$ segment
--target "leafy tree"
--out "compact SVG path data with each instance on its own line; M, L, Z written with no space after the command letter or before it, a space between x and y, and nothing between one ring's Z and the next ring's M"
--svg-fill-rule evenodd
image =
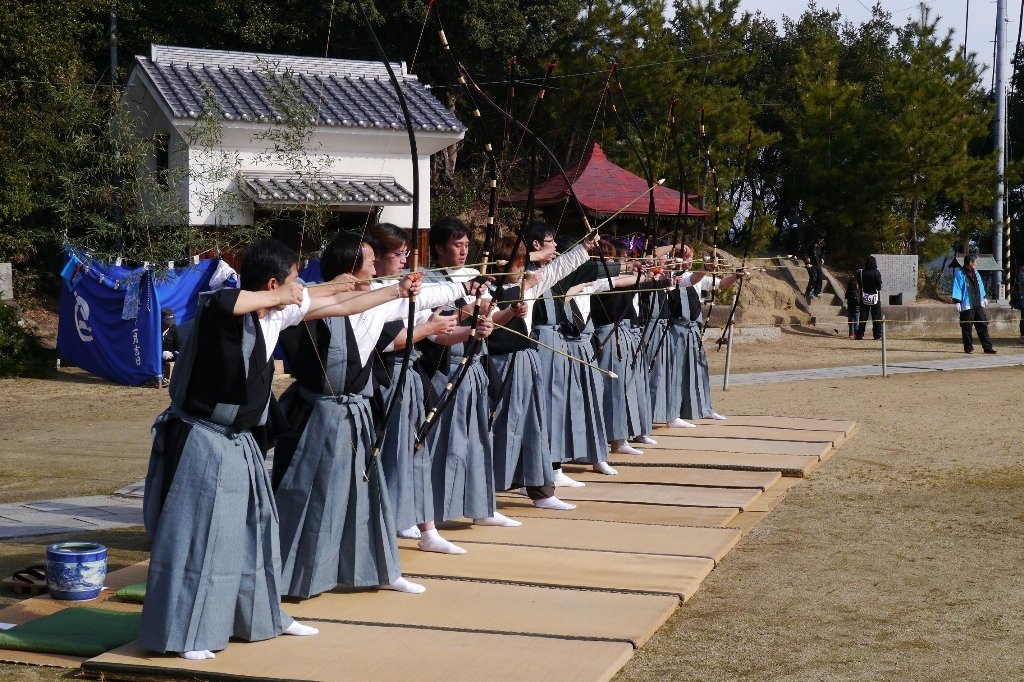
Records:
M940 37L937 30L937 20L923 4L919 16L900 30L896 58L891 63L889 85L885 98L888 102L889 122L885 137L890 143L884 169L892 200L883 246L917 254L927 246L931 226L941 219L956 221L963 205L986 206L992 203L995 184L993 155L972 153L972 143L991 134L991 113L979 88L980 73L972 55L966 59L953 45L952 30ZM941 251L948 246L948 240L944 242L928 251Z

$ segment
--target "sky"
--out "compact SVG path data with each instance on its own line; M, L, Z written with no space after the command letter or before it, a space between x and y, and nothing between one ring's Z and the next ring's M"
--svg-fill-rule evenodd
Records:
M925 3L940 17L940 29L954 28L954 43L963 45L965 11L970 1L967 41L968 50L977 53L977 61L991 68L996 14L996 0L931 0ZM780 25L782 16L798 17L808 5L807 0L741 0L741 8L751 12L759 10L767 17L776 20ZM825 9L838 9L844 17L858 24L869 18L873 0L819 0L818 6ZM911 0L882 0L882 7L891 13L895 24L902 25L909 16L917 14L918 3ZM1021 4L1013 0L1007 0L1007 54L1013 49L1016 39ZM991 78L990 68L984 74L985 81Z

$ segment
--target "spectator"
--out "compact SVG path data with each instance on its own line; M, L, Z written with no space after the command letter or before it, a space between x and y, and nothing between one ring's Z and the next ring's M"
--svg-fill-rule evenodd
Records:
M815 240L806 249L804 254L805 264L808 271L808 283L805 295L809 302L814 298L820 297L823 281L823 273L822 268L824 261L823 256L825 245L825 231L817 231Z
M856 276L860 286L860 313L856 336L857 340L864 339L867 320L869 315L871 316L873 337L876 341L882 337L882 323L881 297L882 279L877 267L876 259L872 256L868 256L865 261L864 269L858 271Z
M854 339L857 334L861 302L861 291L860 280L857 274L853 274L847 283L845 294L845 299L847 308L849 332L849 338Z
M181 347L173 309L164 307L161 311L162 343L162 386L168 386L171 370L171 365L176 359Z
M976 329L979 340L986 354L996 354L989 336L987 316L984 309L988 306L984 284L976 269L976 256L972 254L965 254L962 269L957 270L954 276L952 294L960 319L964 352L969 354L973 353L972 326Z

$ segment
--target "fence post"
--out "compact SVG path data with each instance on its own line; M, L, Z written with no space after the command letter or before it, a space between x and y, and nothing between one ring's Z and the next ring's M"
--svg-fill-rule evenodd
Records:
M883 377L888 377L887 350L887 327L885 314L883 314L881 319L882 327L881 331L882 351L882 373Z

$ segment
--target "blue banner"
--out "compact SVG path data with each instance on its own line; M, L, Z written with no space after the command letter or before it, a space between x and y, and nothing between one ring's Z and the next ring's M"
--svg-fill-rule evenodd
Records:
M57 346L58 354L61 359L103 377L128 385L140 385L161 376L161 338L160 311L152 272L144 267L132 271L119 266L99 264L75 249L67 249L68 259L62 274Z
M173 310L176 323L181 324L192 319L195 314L199 294L210 289L210 280L222 261L218 259L207 259L185 268L175 268L159 275L156 281L156 294L161 309L168 308Z

